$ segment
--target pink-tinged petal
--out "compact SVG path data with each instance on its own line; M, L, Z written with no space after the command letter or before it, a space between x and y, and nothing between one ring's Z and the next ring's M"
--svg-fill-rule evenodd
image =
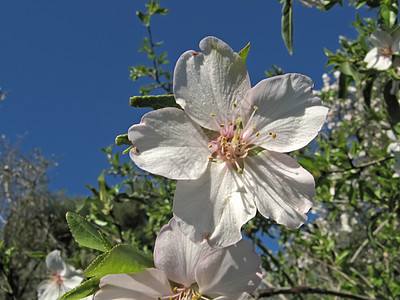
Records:
M177 224L174 218L170 220L169 224L163 227L156 239L154 253L154 263L157 269L164 271L168 279L181 284L186 287L190 287L195 281L195 268L199 259L211 250L211 248L207 243L195 244L182 233Z
M200 179L191 181L178 181L173 204L173 212L181 230L192 240L196 243L200 243L207 239L211 246L215 246L224 247L236 243L242 238L241 231L242 225L255 216L256 210L253 198L253 193L246 193L241 182L239 174L229 166L224 163L211 163L205 174Z
M100 281L100 286L101 290L94 296L95 300L153 300L158 299L158 297L165 297L173 294L168 281L165 275L162 271L155 269L145 269L133 274L113 274L104 276Z
M370 39L372 44L376 47L381 48L388 48L392 46L392 42L393 42L391 35L385 31L381 30L378 29L373 32Z
M226 43L214 37L206 37L200 43L201 53L193 51L187 51L180 57L175 67L173 84L176 102L183 107L190 117L203 127L213 130L219 129L217 124L222 124L231 121L233 110L233 102L237 103L243 100L247 91L251 86L247 70L243 61L238 54L233 51ZM211 116L211 112L215 114L214 121Z
M46 266L47 268L50 272L55 274L64 271L65 267L65 264L63 260L61 259L60 252L59 250L54 250L46 256Z
M149 172L167 177L173 179L197 179L204 173L207 167L210 154L210 150L208 147L208 140L201 128L190 119L184 111L174 108L166 108L150 112L143 116L141 123L133 126L129 129L128 134L129 139L135 147L130 152L130 156L134 163L140 168Z
M38 300L53 300L58 299L64 294L67 292L64 287L65 286L59 285L54 281L50 280L47 280L40 283L37 290L38 296Z
M315 193L315 188L314 179L312 175L298 164L294 159L284 154L264 151L255 156L248 157L245 162L245 167L243 172L246 189L256 195L256 204L259 212L266 218L271 218L277 222L290 228L297 228L306 222L307 218L306 214L312 206Z
M277 76L261 81L246 94L246 104L248 110L253 110L253 106L259 107L251 121L249 121L248 134L254 134L254 143L267 149L272 151L283 152L287 152L299 149L307 145L317 135L325 121L328 110L328 108L323 106L321 100L312 93L313 82L309 77L298 74L289 74L281 76ZM255 133L261 133L257 138ZM255 125L255 129L251 128Z
M228 247L215 250L205 256L200 260L196 269L196 280L199 286L200 293L210 296L214 296L225 295L223 296L234 295L239 296L244 292L252 293L257 288L260 283L262 278L260 266L261 262L260 256L254 252L253 244L247 240L242 240L238 243Z

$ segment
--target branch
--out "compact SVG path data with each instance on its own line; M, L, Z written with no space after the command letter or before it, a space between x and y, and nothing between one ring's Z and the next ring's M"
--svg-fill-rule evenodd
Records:
M254 299L260 299L264 297L269 297L274 295L285 294L316 294L331 295L335 296L349 299L364 300L368 300L375 299L374 297L364 296L346 292L343 292L325 289L306 286L296 286L294 287L270 288L259 290L253 293Z
M354 169L362 169L373 165L378 164L382 162L388 160L396 158L394 156L390 156L388 157L380 158L380 159L363 164L359 165L352 165L352 167L351 168L343 169L338 169L329 171L328 173L333 173L350 171Z

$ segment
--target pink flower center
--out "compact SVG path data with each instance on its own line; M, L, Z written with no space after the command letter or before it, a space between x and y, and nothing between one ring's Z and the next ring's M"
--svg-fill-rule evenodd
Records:
M55 284L60 285L61 285L64 279L59 273L57 273L53 275L52 274L51 279Z
M200 299L204 300L208 300L210 299L206 297L197 292L194 288L185 288L187 287L180 288L176 287L172 290L174 291L174 295L170 296L166 296L161 298L159 296L158 300L200 300Z
M253 149L259 147L257 140L261 134L257 129L257 127L252 124L253 117L258 109L258 106L253 106L254 110L245 126L243 124L242 118L237 118L225 124L216 124L220 127L219 135L216 139L211 141L208 147L214 151L209 160L213 162L224 162L234 167L238 173L242 173L244 168L243 159L249 155ZM275 139L276 133L269 132L268 135ZM236 107L235 102L232 106ZM213 113L210 116L215 117Z

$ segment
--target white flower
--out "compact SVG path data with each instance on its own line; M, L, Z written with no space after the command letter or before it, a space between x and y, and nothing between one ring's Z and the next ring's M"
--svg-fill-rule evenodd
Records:
M394 173L393 177L396 178L400 177L400 143L397 139L395 135L392 130L388 130L387 133L387 135L392 142L393 143L390 143L387 149L388 154L389 153L393 153L393 154L395 158L395 162L392 167L393 168L395 173Z
M309 7L315 6L316 7L320 7L324 6L324 0L300 0L301 3L306 6Z
M392 64L392 54L399 54L400 46L400 30L396 30L392 35L382 30L378 29L372 33L371 38L371 42L374 47L369 51L364 59L365 62L367 62L367 68L374 68L378 70L385 70L389 68Z
M49 279L41 282L37 290L38 294L38 300L55 300L59 299L62 295L71 290L80 284L84 279L81 271L77 270L72 266L66 263L61 259L59 250L54 250L46 256L46 265L51 274Z
M154 258L155 268L144 269L136 273L130 274L114 274L103 277L100 282L100 290L93 299L100 300L121 299L128 300L132 299L143 300L166 299L170 300L185 299L249 299L249 293L253 292L261 282L260 257L254 251L253 245L247 240L242 240L237 244L224 248L212 249L207 243L195 244L183 235L173 218L168 225L163 227L156 240L154 252Z
M185 110L166 108L147 113L138 124L129 129L128 136L134 147L130 152L131 158L137 166L149 172L178 180L174 201L173 212L183 232L198 244L206 238L211 245L225 246L233 244L241 239L241 226L255 216L257 209L264 217L271 218L290 228L297 228L307 220L306 212L310 209L315 192L313 177L292 158L282 153L296 150L305 146L317 135L325 120L328 109L322 106L320 99L312 94L313 83L308 77L298 74L288 74L263 80L251 89L249 76L243 60L225 43L214 37L208 37L199 42L202 52L188 51L181 56L176 64L174 76L174 90L176 102Z

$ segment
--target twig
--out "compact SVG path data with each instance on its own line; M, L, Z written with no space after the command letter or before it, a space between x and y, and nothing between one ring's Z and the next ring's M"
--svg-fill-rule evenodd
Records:
M351 168L343 169L330 170L328 173L336 173L350 171L354 169L362 169L368 167L372 165L378 164L382 162L388 160L396 158L393 156L389 156L387 157L381 158L377 160L369 162L364 164L358 165L352 165L352 167Z
M376 299L373 297L359 295L351 293L325 289L306 286L297 286L293 287L269 288L256 291L253 295L255 299L260 299L264 297L269 297L274 295L285 294L297 294L295 295L304 294L314 294L331 295L343 298L361 300L369 300Z

